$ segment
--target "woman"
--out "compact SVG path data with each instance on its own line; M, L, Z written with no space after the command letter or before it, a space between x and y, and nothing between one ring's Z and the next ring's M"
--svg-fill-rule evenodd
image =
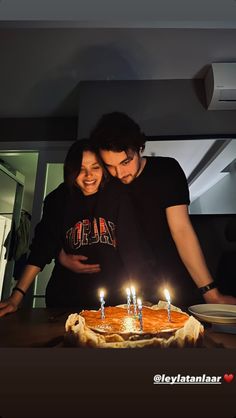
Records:
M36 228L30 254L26 268L11 296L4 302L0 303L0 316L16 311L25 293L37 275L44 267L48 263L55 258L55 266L46 290L46 307L67 307L88 308L99 306L98 291L101 287L108 289L109 305L124 301L124 294L121 293L122 287L130 274L137 276L144 267L137 263L137 259L142 264L143 256L139 237L134 220L134 216L128 197L118 183L112 179L108 180L108 175L103 167L98 155L94 152L92 144L86 139L75 142L70 149L64 162L64 182L56 189L46 197L42 219ZM58 262L57 257L62 247L67 254L81 254L81 262L86 261L83 271L79 274L65 268Z

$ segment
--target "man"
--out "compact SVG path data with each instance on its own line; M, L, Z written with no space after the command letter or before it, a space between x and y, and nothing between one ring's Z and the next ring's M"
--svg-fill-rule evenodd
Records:
M101 117L91 134L91 139L96 144L105 165L110 174L122 182L130 195L134 205L138 222L143 232L143 237L149 248L150 263L156 274L156 286L166 286L171 288L171 292L174 296L175 302L188 304L200 301L195 294L197 287L207 303L236 303L236 298L228 295L222 295L216 288L212 277L208 269L196 235L194 231L188 214L189 194L185 176L181 168L175 159L163 157L143 157L142 153L145 146L146 137L141 131L139 126L127 115L119 112L114 112ZM62 252L60 256L61 263L78 272L89 266L88 262L84 264L81 256L68 257ZM162 296L155 290L150 283L150 292L154 293L156 298ZM192 287L192 282L188 276L188 272L196 286Z

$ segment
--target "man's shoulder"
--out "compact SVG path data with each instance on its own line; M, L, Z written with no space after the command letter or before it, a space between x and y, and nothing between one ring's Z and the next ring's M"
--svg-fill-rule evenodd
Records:
M179 166L179 164L177 160L175 158L171 157L158 156L156 157L146 157L147 159L147 168L154 171L159 172L172 170Z

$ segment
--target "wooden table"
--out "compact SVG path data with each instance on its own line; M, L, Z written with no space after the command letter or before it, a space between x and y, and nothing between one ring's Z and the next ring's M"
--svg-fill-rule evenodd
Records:
M13 314L8 315L0 319L0 348L13 347L63 347L63 338L65 330L65 321L70 313L77 312L76 308L67 311L62 309L35 308L30 310L20 310ZM217 332L206 324L204 324L205 328L203 347L208 348L213 348L217 347L222 348L236 348L236 334Z
M66 310L57 310L42 308L34 308L36 309L24 310L20 310L15 313L6 316L0 319L0 347L53 347L62 344L65 327L65 321L69 314Z

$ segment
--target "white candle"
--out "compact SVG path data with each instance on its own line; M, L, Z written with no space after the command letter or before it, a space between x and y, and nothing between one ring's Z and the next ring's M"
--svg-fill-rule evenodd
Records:
M137 305L136 296L136 292L134 286L131 286L132 302L133 302L134 310L134 315L137 315Z
M167 308L168 318L168 319L171 323L171 301L169 291L166 289L164 289L165 298L166 298L168 304Z
M101 289L100 293L99 297L100 295L101 310L101 319L104 319L105 317L104 307L105 303L104 296L104 291L102 290Z
M127 311L129 316L130 312L130 310L131 296L130 298L131 293L130 288L126 288L127 300Z
M142 333L143 329L142 313L142 303L141 299L138 298L137 300L138 310L138 314L140 325L140 330Z

